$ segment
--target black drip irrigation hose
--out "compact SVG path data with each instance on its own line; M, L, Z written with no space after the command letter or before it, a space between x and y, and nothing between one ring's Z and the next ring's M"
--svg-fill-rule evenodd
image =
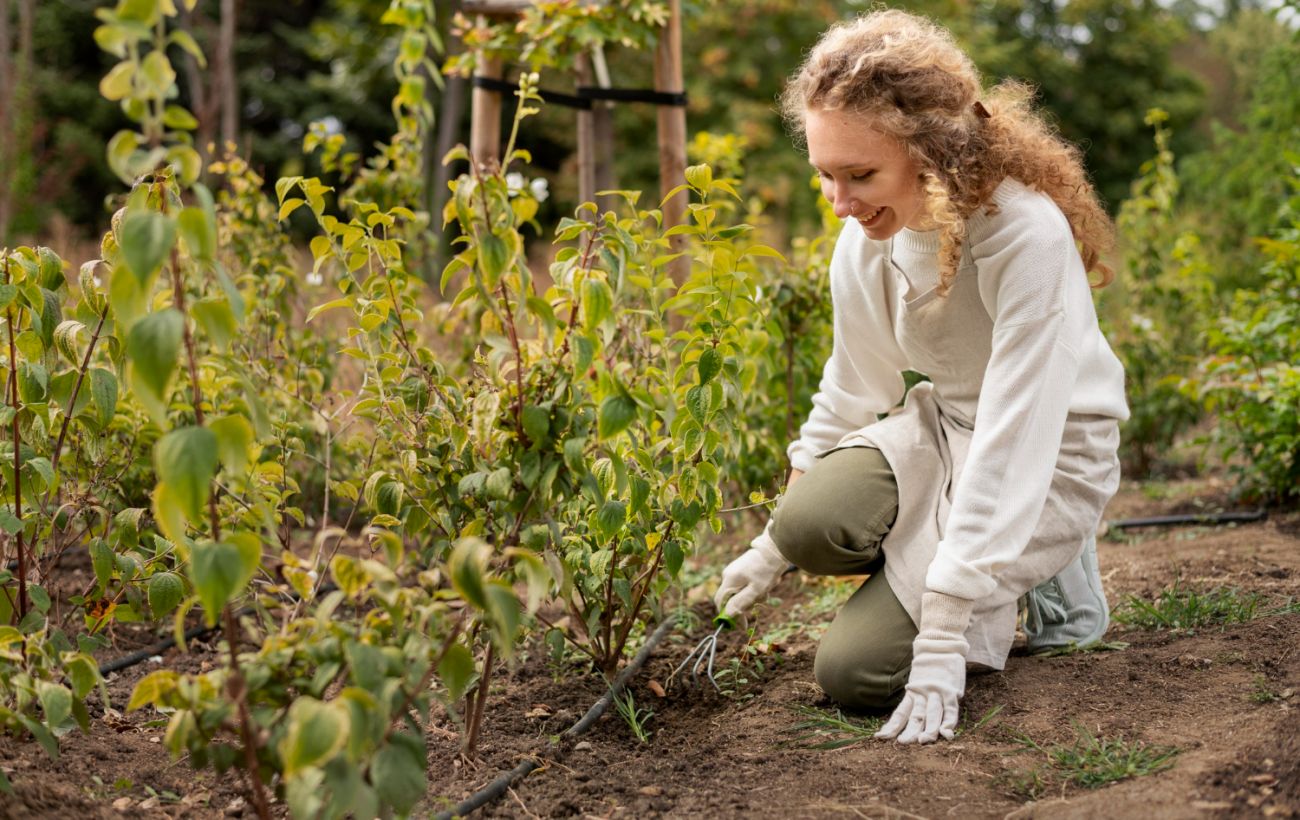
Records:
M1199 525L1214 525L1232 523L1242 523L1259 521L1267 518L1267 512L1263 508L1258 510L1156 516L1126 519L1106 522L1107 528L1120 529L1160 526Z
M605 712L614 699L621 693L628 680L640 670L651 653L676 624L676 619L670 617L660 624L633 659L616 677L609 689L587 712L578 722L561 734L559 740L548 741L547 749L557 749L562 741L574 739L589 730ZM435 820L450 820L454 817L465 816L499 798L516 782L541 766L536 755L522 761L514 768L502 774L453 808L434 815Z
M150 646L100 665L99 669L101 677L130 667L174 647L176 643L174 634ZM184 633L183 638L186 643L203 637L222 628L220 624L210 626L203 625L190 628ZM332 582L324 585L315 594L314 598L335 591L338 587ZM236 619L253 614L257 611L252 607L245 607L235 613ZM293 594L293 600L298 601L298 596Z

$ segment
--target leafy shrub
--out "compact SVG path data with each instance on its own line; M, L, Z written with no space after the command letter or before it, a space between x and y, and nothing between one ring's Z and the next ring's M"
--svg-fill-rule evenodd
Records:
M1267 501L1292 502L1300 498L1300 172L1292 172L1293 197L1279 210L1280 221L1287 226L1258 244L1269 260L1261 272L1265 283L1257 290L1239 290L1229 312L1212 325L1208 335L1209 356L1202 360L1196 373L1183 383L1183 394L1204 402L1206 409L1219 418L1207 437L1238 479L1237 494ZM1290 161L1300 167L1300 154L1289 153Z

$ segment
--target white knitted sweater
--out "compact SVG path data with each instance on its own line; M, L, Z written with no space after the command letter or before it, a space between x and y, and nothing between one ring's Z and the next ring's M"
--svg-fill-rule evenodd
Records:
M788 451L793 468L807 471L820 453L840 445L871 442L871 426L903 397L902 370L917 369L930 376L939 415L956 431L970 431L960 473L945 495L941 538L924 578L924 588L970 601L985 599L997 589L999 575L1021 557L1039 524L1061 453L1068 418L1127 419L1123 368L1100 332L1087 278L1066 218L1050 198L1010 179L994 191L994 214L979 213L968 220L966 252L957 278L977 277L954 287L949 305L936 305L938 233L903 230L891 240L873 241L850 219L843 228L830 263L835 342L809 416ZM919 333L916 328L928 311L945 310L941 324ZM899 595L905 605L920 598L921 589ZM1098 460L1115 458L1113 451L1095 454ZM908 471L907 463L892 465L896 473Z

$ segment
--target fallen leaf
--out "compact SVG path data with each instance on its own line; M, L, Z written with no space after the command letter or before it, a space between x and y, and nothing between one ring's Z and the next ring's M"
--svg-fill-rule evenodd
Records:
M547 704L533 704L531 709L525 715L526 718L537 719L550 717L554 714L552 709Z
M663 686L656 680L652 679L648 681L647 686L654 695L660 698L666 697L666 692Z

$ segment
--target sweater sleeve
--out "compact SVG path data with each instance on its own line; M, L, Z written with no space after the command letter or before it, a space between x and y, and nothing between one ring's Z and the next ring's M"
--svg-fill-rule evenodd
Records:
M1049 492L1079 367L1079 347L1094 313L1087 277L1066 220L1054 206L1040 205L992 221L987 235L977 236L970 249L978 270L981 297L993 321L992 349L979 397L970 450L955 488L945 531L926 578L926 589L974 601L995 591L999 572L1019 559L1034 532Z
M806 472L814 465L817 454L835 446L845 435L875 422L880 414L888 412L903 397L905 360L893 332L893 321L883 289L880 253L877 244L867 239L861 228L850 219L843 227L832 255L829 278L833 305L833 347L812 402L812 410L800 430L799 438L788 446L788 454L793 468Z

